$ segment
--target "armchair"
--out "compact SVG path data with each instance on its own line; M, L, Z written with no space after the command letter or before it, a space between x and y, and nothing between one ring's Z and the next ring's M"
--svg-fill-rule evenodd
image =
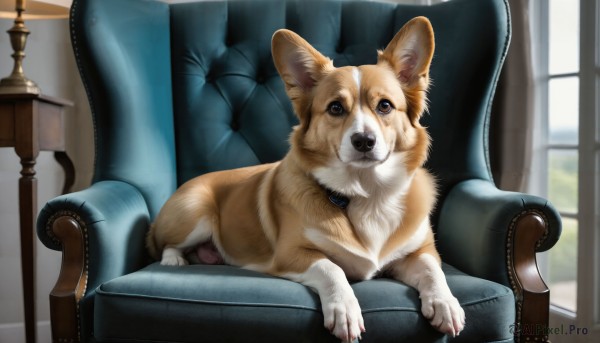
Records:
M487 131L494 88L510 41L510 21L506 0L457 0L433 6L413 6L363 0L201 1L173 4L144 0L74 0L71 14L72 44L93 112L96 148L95 175L90 188L50 200L38 217L38 237L48 248L63 251L62 269L50 297L53 340L59 342L336 342L323 327L318 296L301 284L229 266L194 265L183 267L164 267L151 261L144 250L144 237L150 223L177 186L202 173L279 160L288 149L287 137L296 120L270 56L270 37L277 29L287 27L299 33L337 65L374 63L377 53L407 20L420 15L428 16L436 32L436 53L432 64L429 114L422 118L434 141L427 167L437 176L441 193L432 221L448 284L466 312L467 324L460 336L449 338L434 330L420 312L418 292L398 282L382 278L352 284L362 309L367 330L363 342L479 342L544 341L548 322L549 292L536 267L535 253L552 248L561 233L560 216L544 198L501 191L494 186L488 164Z

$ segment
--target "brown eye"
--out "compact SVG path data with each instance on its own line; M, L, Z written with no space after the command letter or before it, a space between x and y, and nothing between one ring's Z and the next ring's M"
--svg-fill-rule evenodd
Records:
M384 99L379 102L377 106L377 112L381 115L385 115L390 113L394 108L390 101Z
M328 106L327 110L330 115L335 116L341 116L345 114L345 111L342 105L339 101L335 101L331 103Z

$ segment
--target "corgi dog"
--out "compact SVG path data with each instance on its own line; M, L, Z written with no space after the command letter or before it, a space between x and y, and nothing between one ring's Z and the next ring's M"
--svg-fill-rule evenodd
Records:
M301 37L290 30L280 29L272 36L272 56L299 121L290 136L290 150L280 162L204 174L183 184L164 205L146 237L149 252L164 265L186 265L186 253L200 246L211 245L204 252L213 262L221 259L228 264L285 278L304 284L317 292L321 301L325 327L344 342L353 341L365 331L361 310L348 280L366 280L384 274L417 289L420 295L422 313L437 330L455 337L465 326L465 314L446 282L429 220L436 198L436 187L432 176L422 167L427 157L430 144L429 135L419 121L426 108L426 94L429 84L429 69L434 50L434 32L428 19L418 16L407 23L378 56L377 64L336 68L331 60L320 53Z

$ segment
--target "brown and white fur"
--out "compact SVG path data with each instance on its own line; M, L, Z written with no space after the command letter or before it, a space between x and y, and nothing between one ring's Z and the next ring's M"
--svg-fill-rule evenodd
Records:
M185 252L207 241L212 242L226 263L294 280L314 289L321 299L325 327L343 341L353 341L365 331L361 310L348 280L366 280L384 273L417 289L422 302L422 312L435 328L449 335L457 335L464 327L464 312L447 285L435 246L429 218L436 196L435 184L431 176L422 168L427 156L430 140L419 120L425 109L425 97L429 82L429 69L434 49L434 37L430 21L419 16L407 23L379 55L377 65L335 68L331 60L323 56L297 34L287 30L277 30L272 39L273 57L299 120L291 135L291 149L281 162L206 174L183 184L163 207L151 229L147 241L150 252L165 265L185 265ZM350 203L344 210L330 202L325 188L346 196Z

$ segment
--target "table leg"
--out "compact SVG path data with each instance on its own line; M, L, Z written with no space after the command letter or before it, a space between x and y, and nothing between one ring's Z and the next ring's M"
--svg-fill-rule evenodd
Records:
M37 180L35 177L35 160L25 160L21 160L22 167L21 174L22 176L19 181L20 230L23 291L26 343L34 343L36 339L35 280L35 251L34 224L37 213Z

